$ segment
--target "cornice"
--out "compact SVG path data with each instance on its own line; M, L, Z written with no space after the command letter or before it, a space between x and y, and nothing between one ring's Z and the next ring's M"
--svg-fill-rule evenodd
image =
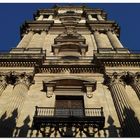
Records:
M121 53L97 53L93 55L97 58L95 59L107 61L110 60L108 61L121 60L125 62L126 61L130 61L128 60L132 61L131 60L138 62L136 61L140 61L140 53L123 53L119 52Z
M37 32L43 31L47 31L47 33L54 22L53 20L43 21L44 20L40 21L25 21L25 22L20 28L20 33L21 37L26 33L30 31Z
M15 66L20 67L20 66L27 67L31 67L33 66L42 64L46 57L46 51L41 50L43 49L37 48L39 49L35 48L29 49L17 48L13 48L15 49L10 49L12 50L8 53L0 53L0 66L3 67L17 67Z
M87 20L86 23L90 30L93 32L96 30L98 30L100 32L105 32L109 30L115 32L115 33L119 38L120 34L120 29L118 25L115 21L91 21Z

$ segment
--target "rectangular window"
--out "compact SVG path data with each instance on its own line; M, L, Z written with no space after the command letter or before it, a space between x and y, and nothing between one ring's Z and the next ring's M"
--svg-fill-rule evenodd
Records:
M71 116L83 116L84 114L84 110L83 112L84 107L83 96L56 96L56 108L55 115L58 116L62 116L66 117Z

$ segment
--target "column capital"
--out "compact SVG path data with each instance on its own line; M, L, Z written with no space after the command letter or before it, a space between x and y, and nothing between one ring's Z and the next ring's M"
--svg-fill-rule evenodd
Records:
M30 33L34 34L34 30L30 28L28 30L27 29L25 33L27 34Z
M126 72L119 73L115 72L113 73L106 73L105 78L105 83L110 86L114 84L123 84L121 85L125 86L125 83L123 79L126 75Z
M23 84L24 84L29 88L32 83L34 83L33 80L33 74L31 73L32 74L27 74L25 71L24 73L16 74L16 79L15 86L18 84L22 83Z
M106 33L109 32L114 33L114 30L110 28L107 28L105 29Z
M48 31L47 29L43 29L39 32L44 33L46 33L47 35Z
M128 72L127 75L130 81L130 84L140 84L140 72L132 73L133 72Z
M96 28L96 29L91 30L94 32L92 33L96 32L99 32L99 29Z

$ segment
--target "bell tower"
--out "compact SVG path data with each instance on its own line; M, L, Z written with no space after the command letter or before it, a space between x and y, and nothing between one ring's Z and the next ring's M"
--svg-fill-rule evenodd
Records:
M85 6L61 6L57 5L49 9L38 9L32 21L27 21L20 27L21 39L15 48L11 48L10 52L0 54L0 133L0 137L136 137L140 136L139 132L140 128L139 119L140 121L140 113L139 109L140 103L140 84L139 80L140 62L140 54L131 52L128 48L124 48L119 38L120 36L120 29L118 25L115 21L107 19L107 14L104 10L100 9L89 8Z

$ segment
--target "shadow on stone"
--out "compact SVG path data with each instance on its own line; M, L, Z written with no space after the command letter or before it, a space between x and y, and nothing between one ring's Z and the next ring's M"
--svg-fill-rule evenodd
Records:
M12 115L10 117L6 118L7 116L6 112L3 114L0 120L0 137L13 137L13 133L16 127L16 119L18 115L17 109L15 109L12 113Z
M122 126L122 136L125 137L140 137L140 124L138 120L135 115L135 112L131 109L125 108L124 110L124 114L125 118L123 123Z
M111 118L110 114L107 121L109 125L108 128L109 136L107 137L118 137L117 129L115 125L114 126L114 121L112 117Z
M28 132L30 128L29 124L30 120L30 118L28 115L23 122L24 124L20 127L16 127L16 131L15 134L16 132L15 136L18 137L27 137Z

